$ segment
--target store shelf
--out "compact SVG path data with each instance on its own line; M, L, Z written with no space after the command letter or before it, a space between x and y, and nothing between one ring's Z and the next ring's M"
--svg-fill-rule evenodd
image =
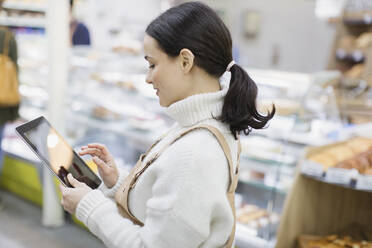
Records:
M39 28L45 28L46 24L46 19L44 18L38 18L20 17L0 17L0 25L6 26L19 27Z
M240 158L250 161L264 162L266 164L270 166L279 166L283 165L288 166L295 166L296 161L297 161L295 157L287 154L281 154L264 151L259 150L254 152L257 154L242 154Z
M320 168L316 168L315 162L310 164L305 161L301 169L301 173L305 176L325 183L334 184L343 187L368 192L372 192L372 175L365 175L359 174L357 170L344 169L340 168L329 168L325 173L321 169L321 165L317 166Z
M241 248L247 247L252 248L271 248L275 247L274 242L270 242L262 238L256 236L252 236L250 232L246 230L244 226L238 223L237 223L236 227L235 242L236 247Z
M260 181L256 181L251 179L239 178L239 182L242 183L258 188L263 189L269 191L273 191L277 192L281 194L287 194L287 190L285 189L280 188L276 186L271 186L264 183Z
M321 137L317 136L310 132L306 133L296 132L291 132L290 134L286 133L276 133L272 132L269 130L267 131L263 130L254 134L260 135L273 139L294 144L306 145L311 146L318 146L327 144L331 142L333 141L325 137Z
M345 25L354 26L367 26L372 25L372 15L364 15L363 18L360 19L344 18L343 21Z
M6 9L20 10L24 11L39 12L44 12L46 11L46 7L45 4L37 3L30 3L10 1L5 1L3 4L3 8Z

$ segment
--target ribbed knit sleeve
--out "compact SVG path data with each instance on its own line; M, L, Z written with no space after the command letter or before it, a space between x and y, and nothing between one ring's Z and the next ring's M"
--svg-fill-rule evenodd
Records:
M129 173L127 170L123 169L119 169L119 177L116 183L113 187L109 188L102 182L98 189L102 191L102 192L105 196L110 198L114 198L115 194L119 188L122 184L124 180L127 176Z

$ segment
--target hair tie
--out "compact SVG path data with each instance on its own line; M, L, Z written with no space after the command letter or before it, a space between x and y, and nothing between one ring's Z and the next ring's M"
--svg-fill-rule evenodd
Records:
M235 66L235 62L233 59L227 66L226 70L228 73L234 64Z

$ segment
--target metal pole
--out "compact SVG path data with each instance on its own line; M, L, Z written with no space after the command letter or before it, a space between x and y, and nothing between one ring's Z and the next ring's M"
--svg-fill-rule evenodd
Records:
M67 85L68 67L69 39L69 5L67 0L48 0L46 29L46 33L48 42L48 50L49 72L48 78L49 92L48 114L48 118L52 125L63 135L65 131L65 98ZM46 167L44 168L43 175L43 207L42 222L44 226L57 227L64 224L64 213L59 201L54 181L52 176Z

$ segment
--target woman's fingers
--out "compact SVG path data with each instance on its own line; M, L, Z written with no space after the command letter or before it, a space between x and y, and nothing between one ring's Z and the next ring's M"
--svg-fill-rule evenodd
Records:
M109 155L109 152L106 146L102 144L96 143L92 143L87 145L89 149L90 148L95 148L101 150L104 155L107 156Z
M103 161L98 157L93 157L93 160L98 167L105 173L107 173L107 171L108 167L104 161Z
M93 156L97 156L103 158L104 154L101 151L101 150L94 148L88 148L79 152L79 155L84 155L88 154Z
M84 184L82 183L73 177L71 173L69 173L67 177L71 185L75 188L79 187L80 186Z

